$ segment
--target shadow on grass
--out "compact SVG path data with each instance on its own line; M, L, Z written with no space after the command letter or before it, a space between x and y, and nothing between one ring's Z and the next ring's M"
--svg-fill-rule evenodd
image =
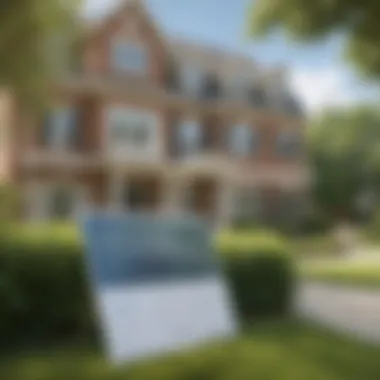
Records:
M349 339L335 335L326 330L292 320L259 323L248 329L238 338L230 342L215 343L182 353L163 358L159 358L117 368L112 368L97 350L78 348L63 348L4 358L1 363L0 378L10 380L60 380L75 379L86 380L198 380L244 380L248 379L281 380L380 380L379 348L364 345Z

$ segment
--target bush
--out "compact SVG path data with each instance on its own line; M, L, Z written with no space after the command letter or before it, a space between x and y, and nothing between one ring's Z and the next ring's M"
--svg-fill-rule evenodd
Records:
M281 237L273 233L262 231L231 231L223 231L216 239L216 248L221 252L226 272L236 304L237 309L241 319L245 320L255 317L281 316L287 313L291 302L293 283L293 267L288 245Z
M60 235L57 228L41 229L35 229L9 228L6 234L0 243L0 342L6 345L39 341L46 341L72 337L88 337L93 329L92 316L84 272L84 265L81 245L74 234L70 238Z
M325 233L333 228L333 219L327 214L320 210L314 210L309 214L304 218L303 218L302 222L299 227L299 232L302 234L318 234Z
M84 339L92 342L95 337L94 313L91 304L90 290L86 280L83 250L77 231L68 226L30 227L17 227L9 227L0 242L0 343L4 348L9 348L10 343L17 345L27 342L34 343L50 343L65 338ZM276 235L265 233L253 233L246 230L242 232L225 232L217 237L217 247L220 251L224 260L226 272L236 300L236 304L242 318L283 314L287 309L292 286L291 261L287 253L286 244Z
M364 233L364 237L370 241L377 243L380 241L380 210L376 210L372 219L365 229Z
M10 184L6 183L0 183L0 228L6 223L12 220L17 214L19 210L20 203L17 189L13 188Z

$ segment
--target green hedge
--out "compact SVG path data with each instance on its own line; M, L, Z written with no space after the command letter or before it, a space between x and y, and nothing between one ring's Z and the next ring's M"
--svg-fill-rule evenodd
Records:
M61 228L53 226L47 229L25 228L13 228L3 234L0 243L0 345L8 347L11 343L18 345L25 342L56 341L60 339L81 338L92 341L95 337L94 313L91 306L89 287L86 280L83 250L77 232L69 228ZM266 315L277 315L286 312L291 292L292 279L291 261L284 243L274 235L245 232L245 236L235 232L227 232L217 236L216 247L221 252L226 272L236 303L237 308L242 319Z
M242 230L243 231L225 231L216 237L216 247L222 255L225 265L226 274L230 284L238 312L242 320L248 320L255 317L268 317L284 315L289 311L293 289L293 261L289 251L289 246L286 241L274 233Z
M87 337L92 336L93 326L93 315L91 311L86 280L81 244L74 230L69 234L63 233L62 229L51 226L47 229L25 228L10 229L3 236L0 242L0 342L5 345L41 341L41 342L61 339Z

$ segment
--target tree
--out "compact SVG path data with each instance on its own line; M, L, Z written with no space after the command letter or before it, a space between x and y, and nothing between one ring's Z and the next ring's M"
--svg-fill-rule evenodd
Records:
M11 89L22 99L33 100L40 100L44 96L53 78L57 75L58 67L56 58L62 50L62 46L57 41L69 40L74 37L76 13L80 4L78 0L3 0L0 6L0 86Z
M336 219L351 217L357 210L357 200L365 192L370 190L380 194L380 162L377 148L380 140L380 114L377 110L367 107L359 107L351 110L332 110L328 111L311 125L309 131L309 147L310 163L315 173L315 181L313 191L315 200L325 213Z
M301 41L308 41L325 37L334 34L341 34L345 39L347 57L356 65L360 72L368 76L380 77L380 25L378 19L380 12L380 2L376 0L314 0L310 1L300 0L252 0L252 7L249 11L248 25L250 36L261 36L266 35L281 27L291 37Z

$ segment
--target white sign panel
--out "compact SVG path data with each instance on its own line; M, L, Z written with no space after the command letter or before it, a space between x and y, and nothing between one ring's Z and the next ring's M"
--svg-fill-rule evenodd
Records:
M108 354L112 360L117 362L137 359L180 349L215 338L227 337L235 334L236 327L233 310L218 261L212 251L210 235L202 223L192 220L166 220L145 215L105 215L97 214L88 218L84 224L85 239L89 266L101 323Z

